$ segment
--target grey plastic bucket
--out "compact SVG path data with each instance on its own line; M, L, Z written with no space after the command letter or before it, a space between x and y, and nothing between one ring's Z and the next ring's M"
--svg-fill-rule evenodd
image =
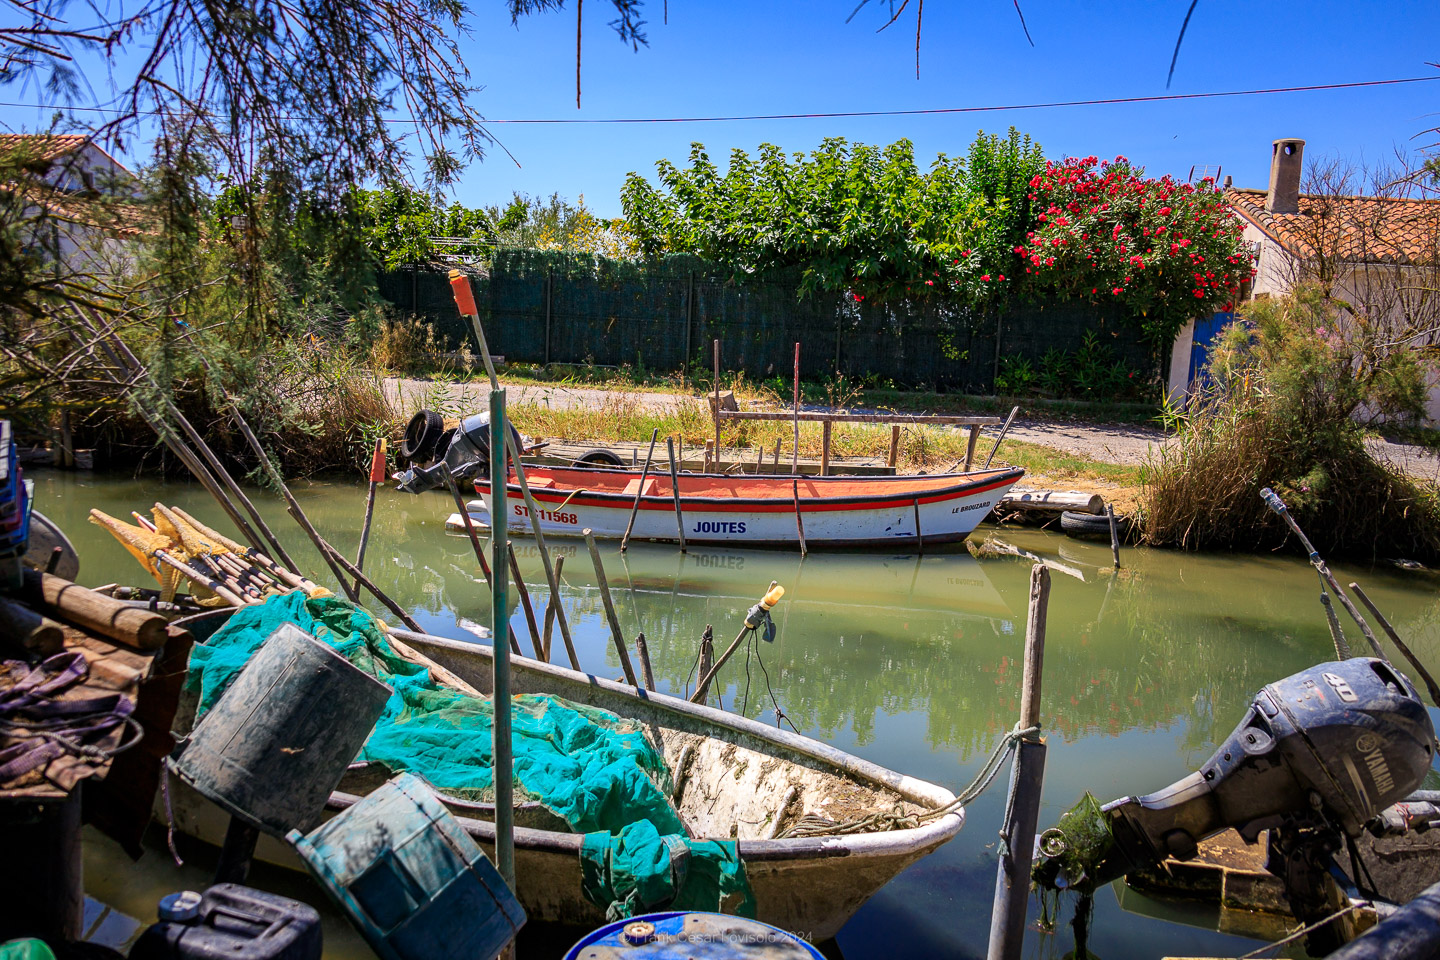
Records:
M292 829L311 830L321 822L325 804L376 723L392 690L345 660L341 655L292 624L284 624L269 637L193 731L181 755L170 761L171 769L194 788L233 815L280 838Z

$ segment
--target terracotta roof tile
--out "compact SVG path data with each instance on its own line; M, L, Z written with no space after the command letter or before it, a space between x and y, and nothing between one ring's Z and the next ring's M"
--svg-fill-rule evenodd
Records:
M1236 213L1254 224L1293 253L1306 259L1315 259L1317 248L1323 250L1326 256L1348 262L1415 264L1434 264L1440 261L1440 201L1404 198L1301 195L1297 214L1272 213L1264 210L1267 191L1231 188L1225 192Z
M46 161L75 152L88 142L88 137L80 135L40 134L0 134L0 157L7 157L24 146L35 161Z

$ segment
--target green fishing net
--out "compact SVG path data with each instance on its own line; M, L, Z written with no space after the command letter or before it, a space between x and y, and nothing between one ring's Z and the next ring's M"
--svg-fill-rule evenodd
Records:
M603 862L617 879L593 889L625 891L616 898L596 901L609 909L630 895L637 877L647 905L664 904L663 894L692 896L708 904L692 908L718 910L727 885L737 883L750 896L734 843L703 843L687 840L682 821L668 798L673 785L663 757L637 723L603 710L548 695L519 695L512 699L513 765L516 800L537 800L577 831L587 833L586 849L606 849ZM294 592L237 610L208 642L193 647L186 686L199 694L198 714L203 717L269 636L284 623L292 623L341 653L349 662L390 686L393 692L357 760L381 763L393 772L411 772L441 792L465 800L492 800L492 702L439 685L426 668L401 658L369 612L337 597L311 599ZM690 873L679 875L637 839L625 844L625 831L643 824L670 846L689 848ZM727 856L735 868L727 875Z
M0 944L0 960L55 960L55 956L46 943L37 939L17 939Z

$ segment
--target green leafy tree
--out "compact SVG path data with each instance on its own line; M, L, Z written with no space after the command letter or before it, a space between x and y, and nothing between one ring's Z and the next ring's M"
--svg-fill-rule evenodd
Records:
M859 299L921 298L964 289L969 296L989 296L986 257L997 255L1011 223L1011 200L996 188L1008 175L1004 165L1038 159L1038 150L1026 141L985 141L985 179L971 181L965 160L940 155L925 173L917 166L912 143L904 139L883 149L829 137L814 153L788 156L772 144L763 144L755 157L736 149L722 175L701 144L692 144L689 166L683 170L664 160L657 163L659 188L631 172L621 193L625 212L642 253L691 252L728 266L739 276L761 276L778 271L799 271L804 291L850 291ZM1017 154L1005 155L1012 143Z

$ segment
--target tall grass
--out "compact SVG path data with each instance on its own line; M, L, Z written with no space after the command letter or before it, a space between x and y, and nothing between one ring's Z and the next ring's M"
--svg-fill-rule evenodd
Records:
M1230 327L1215 351L1209 368L1212 384L1177 419L1177 435L1144 470L1143 535L1147 542L1188 548L1271 549L1285 545L1289 531L1281 519L1268 512L1258 493L1265 486L1275 488L1320 551L1360 559L1400 556L1430 562L1440 558L1440 492L1373 458L1364 444L1364 428L1355 418L1361 410L1414 411L1411 360L1400 355L1367 370L1350 350L1351 344L1329 305L1304 290L1293 299L1257 304L1245 323Z

